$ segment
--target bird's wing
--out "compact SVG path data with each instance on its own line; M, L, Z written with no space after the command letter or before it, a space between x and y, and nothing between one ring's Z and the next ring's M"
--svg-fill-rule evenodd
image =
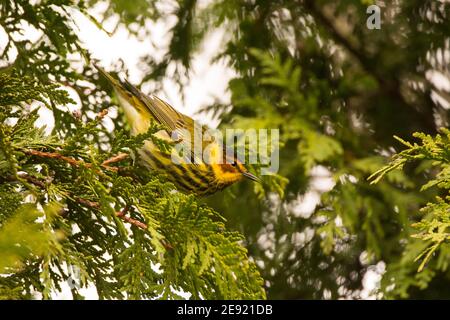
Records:
M175 130L186 127L185 118L186 116L182 114L175 109L167 103L159 98L153 95L148 96L144 94L134 86L127 81L124 82L124 87L129 91L142 102L154 118L158 122L167 128L170 133Z
M144 105L147 110L137 110L140 111L147 111L159 123L165 126L169 133L184 125L183 115L177 111L171 106L162 100L153 95L149 97L144 94L136 87L127 81L120 81L112 76L102 68L95 64L94 65L96 68L111 84L117 92L117 93L130 102L132 106L138 109ZM138 105L132 102L133 98L138 100L142 103Z
M194 161L196 164L202 156L195 154L194 145L194 141L199 134L201 135L203 128L200 127L200 130L195 130L196 126L193 119L179 112L166 102L153 95L148 96L126 80L122 81L117 80L102 68L94 64L94 65L105 78L110 82L117 92L119 94L130 103L130 105L137 109L137 111L142 111L150 114L156 121L164 126L169 135L176 131L179 142L190 144L191 153L191 157L190 161ZM140 108L145 108L145 110L140 110ZM188 155L185 155L187 161ZM137 99L137 101L132 100Z
M203 152L204 148L202 135L205 130L205 127L196 122L191 118L177 111L167 103L154 95L148 96L141 94L140 98L143 103L147 107L157 120L169 129L168 132L171 134L174 141L183 145L191 151L188 153L183 153L182 157L186 163L190 163L194 165L203 163ZM201 150L196 149L196 144L201 144Z

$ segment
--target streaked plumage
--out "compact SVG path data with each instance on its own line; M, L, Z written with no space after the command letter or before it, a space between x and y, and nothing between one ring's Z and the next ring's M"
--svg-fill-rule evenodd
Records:
M202 161L198 163L185 163L175 164L172 160L171 155L163 153L150 141L146 141L143 148L139 152L141 160L148 168L162 172L168 175L169 179L180 189L186 192L192 192L202 196L214 193L240 180L244 177L257 181L259 180L247 170L236 158L230 159L225 149L220 153L222 147L217 144L209 146L211 161L207 164ZM157 133L157 137L171 141L172 132L176 132L181 140L192 144L192 151L194 138L190 139L182 134L186 129L192 138L195 132L193 119L179 112L167 103L153 95L147 96L128 82L118 80L99 67L95 66L112 85L118 97L120 104L124 110L133 134L145 133L148 129L152 119L161 124L165 129ZM201 127L200 132L205 131L208 127ZM218 159L222 156L222 164ZM193 153L191 157L197 157Z

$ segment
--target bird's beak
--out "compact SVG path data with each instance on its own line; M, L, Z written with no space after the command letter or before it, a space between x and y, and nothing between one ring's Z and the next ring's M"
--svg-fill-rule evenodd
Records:
M243 172L242 175L249 179L260 183L262 182L261 179L249 172Z

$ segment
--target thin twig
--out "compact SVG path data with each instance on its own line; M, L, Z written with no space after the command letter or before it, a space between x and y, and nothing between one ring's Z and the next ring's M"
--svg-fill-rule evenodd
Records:
M46 152L30 149L24 149L21 151L28 155L52 159L56 159L64 161L75 167L83 166L88 168L92 168L92 164L84 161L62 155L56 152ZM109 166L109 164L118 162L127 158L129 154L121 153L117 155L104 161L101 165L104 169L111 171L117 172L119 168Z
M129 207L125 207L123 210L116 212L116 216L123 220L124 221L134 225L142 229L146 230L148 227L146 224L138 220L137 220L125 215ZM86 199L76 197L75 200L81 204L88 206L95 209L100 209L100 205L98 202L94 202Z
M116 216L127 222L136 226L142 229L144 229L146 230L148 226L144 223L125 215L128 209L128 206L126 206L120 211L116 212Z
M106 160L101 164L103 167L107 167L112 168L109 166L112 162L113 163L119 162L129 157L129 155L125 153L119 153L119 154L110 158Z
M100 204L98 202L94 202L89 200L77 197L74 199L79 203L92 208L96 209L100 209Z
M123 220L124 221L129 223L135 226L144 230L147 230L148 226L144 223L138 220L132 218L123 214L122 211L118 211L120 212L116 212L116 216Z
M144 230L147 230L148 226L144 223L138 220L137 220L125 215L129 208L130 207L126 206L123 209L115 213L117 217L118 217L124 221ZM81 204L83 204L92 208L99 209L100 209L100 205L98 202L94 202L86 199L80 198L76 198L75 200ZM164 239L161 239L161 243L167 251L168 250L173 250L174 248L169 242Z
M117 217L124 221L144 230L148 230L148 225L138 220L125 215L129 208L127 205L123 209L115 213ZM19 178L24 179L33 184L39 187L44 188L46 187L46 183L32 176L25 173L22 173L18 175ZM101 209L100 203L79 197L75 197L74 200L81 204L94 209L99 210ZM160 243L168 250L172 250L174 247L169 243L163 239ZM11 177L7 179L11 180L15 178Z
M21 182L20 179L24 180L29 183L33 185L37 186L43 189L45 189L46 185L45 182L42 181L26 173L18 173L17 176L11 175L6 177L7 182L8 181L15 182Z
M96 119L99 120L103 119L108 113L108 109L104 109L102 110L97 114Z
M28 182L41 188L45 188L46 186L45 182L42 181L26 173L19 173L17 176L22 179L26 180Z
M46 158L63 160L71 165L76 167L83 166L89 167L91 165L90 164L83 162L85 161L75 159L70 157L64 156L56 152L46 152L30 149L24 149L21 151L28 155L31 155Z
M70 157L64 156L56 152L44 152L36 150L28 149L21 150L26 154L46 158L63 160L73 166L77 167L84 166L89 168L92 167L92 163L87 163L82 160L78 160ZM118 168L112 167L108 165L112 163L118 162L128 157L129 154L121 153L117 155L104 161L101 166L108 170L114 171L118 171ZM132 218L125 215L125 211L116 212L116 216L125 221L138 227L143 229L147 229L147 225L144 223ZM18 177L26 179L29 182L42 188L45 188L45 184L39 180L31 176L25 174ZM100 209L100 204L97 202L92 202L92 201L80 198L75 199L80 203L95 209Z

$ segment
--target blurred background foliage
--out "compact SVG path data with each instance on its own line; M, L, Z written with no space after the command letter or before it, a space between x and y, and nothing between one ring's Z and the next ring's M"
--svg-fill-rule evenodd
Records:
M115 18L116 24L110 33L124 26L131 34L151 38L152 30L147 22L172 17L175 22L168 35L170 39L161 60L150 55L143 57L140 66L145 73L142 84L151 84L155 89L167 77L176 80L181 89L186 85L193 59L206 44L206 36L215 29L225 30L221 46L210 63L225 62L236 74L228 85L232 100L225 104L221 101L205 107L199 115L212 113L219 117L221 128L280 128L280 176L264 177L264 189L249 183L241 183L224 192L202 200L226 218L226 229L242 232L245 238L244 242L263 279L268 298L280 299L327 298L450 298L450 281L448 236L447 181L421 187L446 172L448 138L441 144L433 139L440 127L448 127L449 91L436 80L450 78L450 30L448 26L450 2L432 0L367 1L359 0L249 0L179 1L109 0L101 20L90 16L90 8L101 1L82 1L57 0L32 3L25 1L1 1L0 24L8 36L22 31L24 21L42 32L42 37L33 41L10 36L1 56L2 61L14 61L15 69L46 84L59 83L76 90L81 102L80 118L94 119L97 112L112 104L110 88L83 61L83 54L89 56L68 22L71 16L64 13L67 8L75 8L89 16L100 28L104 20ZM386 176L374 185L367 178L385 165L395 153L414 147L395 140L394 135L409 141L416 132L432 135L419 143L434 150L437 142L443 155L437 161L425 146L401 164L402 171L389 169L398 168L395 162L380 173ZM55 134L74 132L70 112L54 107ZM381 30L369 30L366 25L368 5L375 3L381 8ZM115 135L105 128L93 137L101 148ZM320 197L315 206L307 211L300 206L313 196ZM380 284L367 293L367 282L381 279ZM114 120L116 128L123 126L121 113ZM16 58L7 57L13 46L17 52ZM440 237L429 236L438 228ZM82 80L94 83L95 87L86 85ZM122 66L116 66L116 71L124 71Z

